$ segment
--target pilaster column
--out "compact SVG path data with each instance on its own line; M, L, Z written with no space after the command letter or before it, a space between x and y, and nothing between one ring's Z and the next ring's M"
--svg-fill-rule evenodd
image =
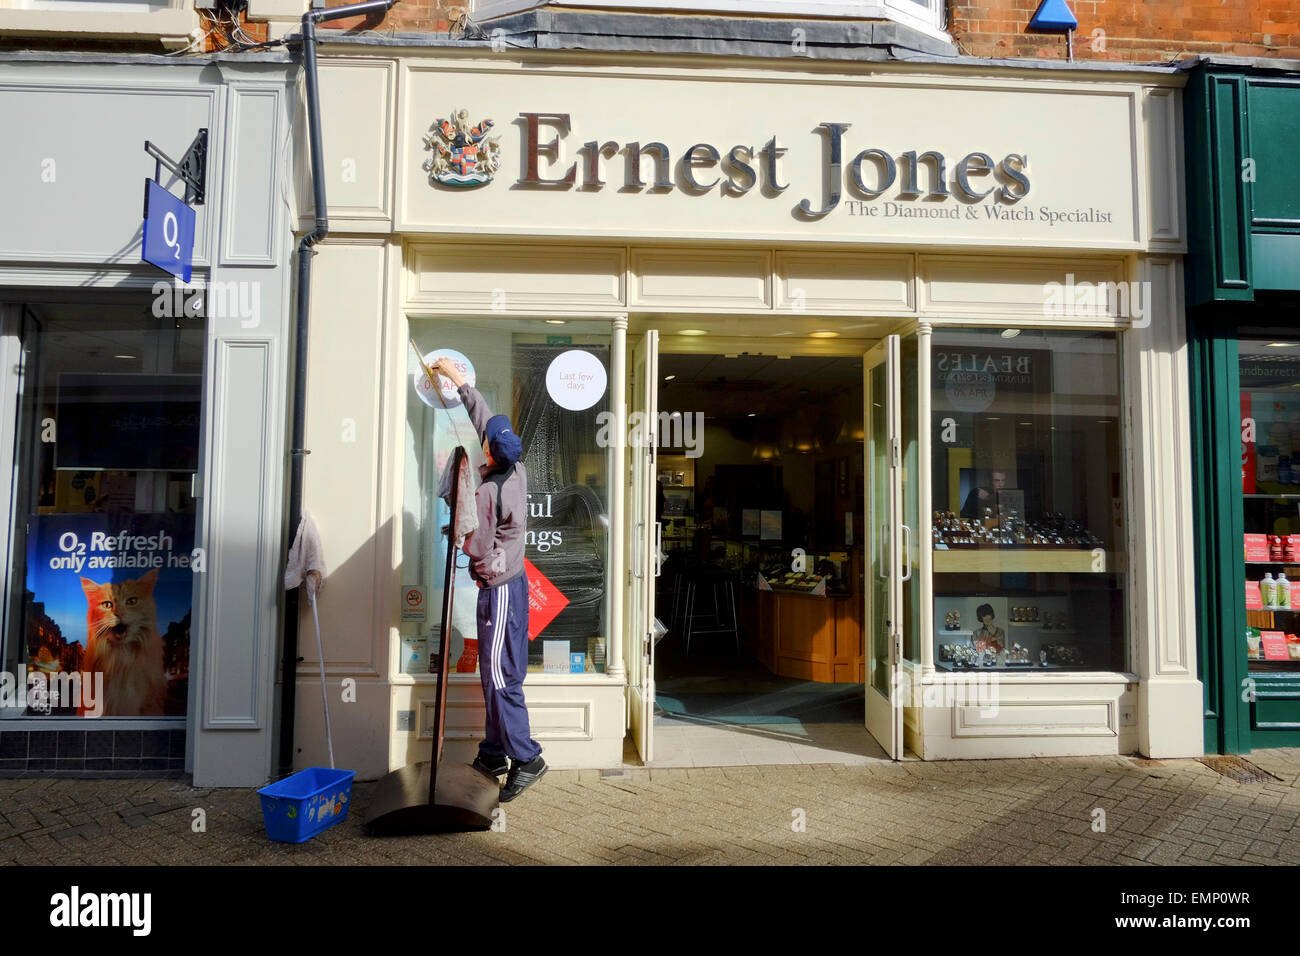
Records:
M625 510L627 470L626 343L628 320L626 315L614 318L611 357L611 410L614 416L615 442L612 449L612 473L610 493L611 547L609 570L609 628L606 674L621 681L627 679L623 651L624 628L624 597L627 586L625 570L625 536L627 517Z
M1203 754L1203 689L1197 678L1193 510L1191 480L1190 406L1181 259L1160 256L1139 258L1136 271L1144 309L1123 336L1128 474L1128 531L1131 670L1139 676L1138 740L1141 753L1152 758L1194 757Z

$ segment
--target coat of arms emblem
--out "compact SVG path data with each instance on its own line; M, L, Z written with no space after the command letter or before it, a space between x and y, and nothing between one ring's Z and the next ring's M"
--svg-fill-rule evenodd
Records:
M462 109L452 112L449 118L436 120L424 138L424 147L434 153L422 166L429 173L431 182L453 187L475 187L489 183L500 166L500 147L497 139L488 139L488 134L494 125L492 119L485 119L471 127L468 110Z

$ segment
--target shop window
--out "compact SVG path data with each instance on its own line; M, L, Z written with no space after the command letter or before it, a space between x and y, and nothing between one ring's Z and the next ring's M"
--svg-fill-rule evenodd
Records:
M184 717L187 707L189 651L195 577L203 562L195 548L195 502L190 493L199 462L204 330L200 320L155 317L148 301L137 305L38 305L2 308L6 357L4 438L13 438L14 469L7 500L11 522L3 545L6 571L3 670L13 681L0 703L3 717Z
M522 442L529 499L525 554L530 587L529 672L604 673L609 640L610 480L612 434L608 433L610 336L608 323L544 320L470 322L412 318L410 335L429 360L447 353L462 365L494 414L507 414ZM440 479L457 444L468 449L476 483L484 457L478 436L457 396L444 398L413 386L424 380L414 350L409 348L406 426L402 586L422 588L426 597L423 614L402 614L400 670L409 674L427 674L440 649L447 538L440 531L450 521L448 504L437 496ZM478 673L475 641L477 587L470 576L467 557L459 553L454 576L449 666L453 673Z
M1300 580L1300 344L1273 339L1253 340L1242 337L1239 343L1239 364L1246 603L1245 652L1251 674L1278 672L1300 673L1300 591L1294 583Z
M936 330L932 347L933 534L935 665L939 670L982 668L1046 670L1123 670L1126 662L1125 574L1119 338L1109 332L1007 330Z

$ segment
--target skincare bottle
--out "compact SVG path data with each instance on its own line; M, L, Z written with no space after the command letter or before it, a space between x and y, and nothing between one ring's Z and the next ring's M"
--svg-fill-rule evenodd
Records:
M1276 606L1277 594L1277 585L1270 572L1265 574L1263 579L1260 583L1261 600L1264 607L1272 607Z
M1277 605L1282 608L1291 608L1291 585L1284 573L1280 573L1276 582L1277 596Z

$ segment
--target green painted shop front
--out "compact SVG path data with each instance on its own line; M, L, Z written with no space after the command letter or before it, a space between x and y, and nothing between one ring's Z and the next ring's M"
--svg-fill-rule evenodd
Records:
M1222 64L1210 60L1195 68L1185 92L1189 251L1186 278L1194 483L1199 675L1205 691L1205 752L1245 753L1267 746L1300 746L1300 580L1291 599L1291 574L1300 579L1300 71L1262 62Z

